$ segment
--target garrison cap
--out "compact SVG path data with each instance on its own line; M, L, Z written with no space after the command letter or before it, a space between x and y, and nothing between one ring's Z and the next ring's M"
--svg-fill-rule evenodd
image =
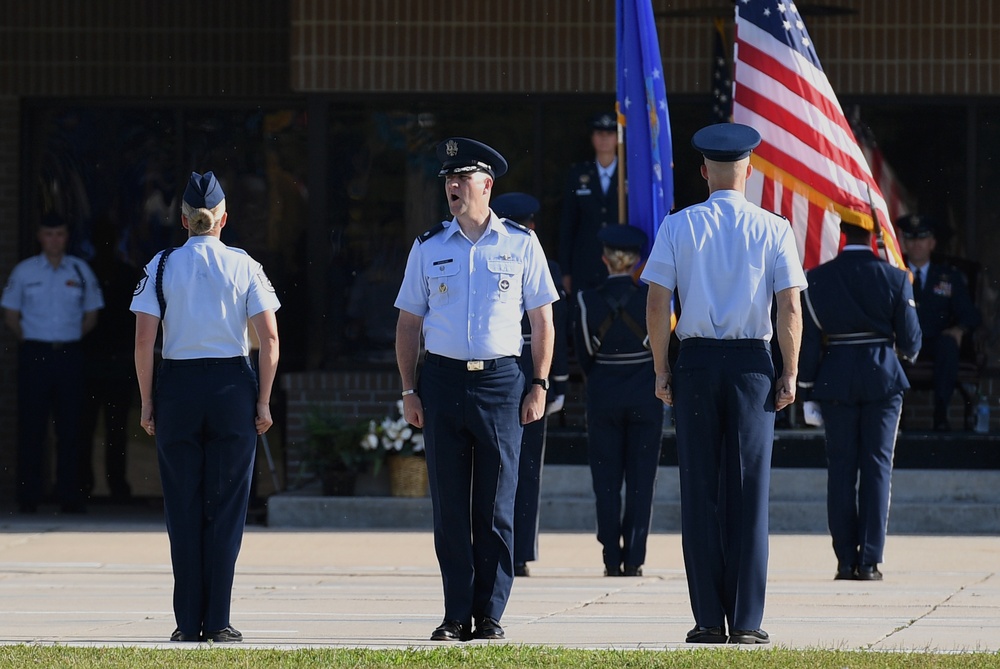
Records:
M617 130L617 123L615 115L611 113L601 113L592 117L590 123L592 130L607 131L612 131Z
M519 223L526 223L540 208L540 202L532 195L521 192L511 192L498 196L491 201L490 206L497 216L510 219Z
M718 162L734 162L748 157L752 150L760 144L761 136L753 127L736 123L719 123L704 127L695 133L692 138L692 146L704 155L706 159Z
M495 178L499 177L506 173L508 168L507 162L501 154L487 145L472 139L457 137L452 137L438 144L436 151L437 157L442 162L442 167L438 174L439 177L477 172L484 172Z
M896 225L903 237L907 239L917 239L935 236L937 226L934 220L927 216L915 214L907 214L897 219Z
M183 199L187 204L197 209L203 208L212 209L225 199L225 194L220 184L211 170L202 175L192 171L187 187L184 192Z
M599 229L597 236L604 246L615 249L640 253L642 249L648 240L648 236L643 230L628 224L611 224Z

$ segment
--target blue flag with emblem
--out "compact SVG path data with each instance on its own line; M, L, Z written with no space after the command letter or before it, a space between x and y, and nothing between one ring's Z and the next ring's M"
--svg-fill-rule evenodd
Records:
M627 222L645 231L651 245L660 224L674 204L672 146L668 110L658 38L650 0L616 0L617 41L617 102L618 122L624 129L627 181Z

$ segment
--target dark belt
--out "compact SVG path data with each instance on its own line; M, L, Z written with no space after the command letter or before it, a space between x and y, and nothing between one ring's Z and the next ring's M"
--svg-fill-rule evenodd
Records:
M493 371L517 363L517 358L513 356L508 356L494 359L484 360L459 360L427 352L425 356L425 363L447 369L467 371L471 372L486 371Z
M696 337L681 339L680 346L681 350L692 347L721 348L734 348L753 349L770 351L770 343L766 341L758 339L716 339Z
M874 332L857 333L833 334L827 335L826 340L827 345L861 345L882 344L891 343L891 339Z
M166 368L173 368L203 366L236 365L249 364L249 358L242 356L228 358L208 358L186 359L163 359L162 366Z
M36 340L24 340L22 343L23 346L40 350L56 351L73 349L80 346L82 342L76 341L56 342L52 342Z

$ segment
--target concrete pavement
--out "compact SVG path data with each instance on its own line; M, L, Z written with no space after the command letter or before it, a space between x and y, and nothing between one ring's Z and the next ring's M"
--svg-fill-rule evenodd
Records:
M833 581L835 563L826 534L772 534L768 597L764 625L776 646L795 648L961 651L1000 651L1000 537L890 535L881 583ZM429 531L328 531L253 527L248 527L236 577L232 621L251 646L287 648L308 647L430 647L429 634L442 618L441 585ZM112 646L181 646L165 642L174 627L167 537L157 513L120 516L98 510L85 517L4 515L0 521L0 642ZM540 537L541 560L531 565L532 577L517 579L504 622L509 643L585 648L691 648L682 641L692 624L678 534L653 534L643 578L606 578L601 575L600 547L591 533L546 533Z

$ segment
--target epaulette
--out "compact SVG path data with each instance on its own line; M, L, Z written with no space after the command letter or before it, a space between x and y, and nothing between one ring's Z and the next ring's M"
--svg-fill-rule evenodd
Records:
M444 223L438 223L437 225L426 231L417 237L418 242L422 244L443 230L444 230Z
M514 228L520 231L530 235L531 229L523 225L512 220L506 218L502 218L501 221L509 227Z

